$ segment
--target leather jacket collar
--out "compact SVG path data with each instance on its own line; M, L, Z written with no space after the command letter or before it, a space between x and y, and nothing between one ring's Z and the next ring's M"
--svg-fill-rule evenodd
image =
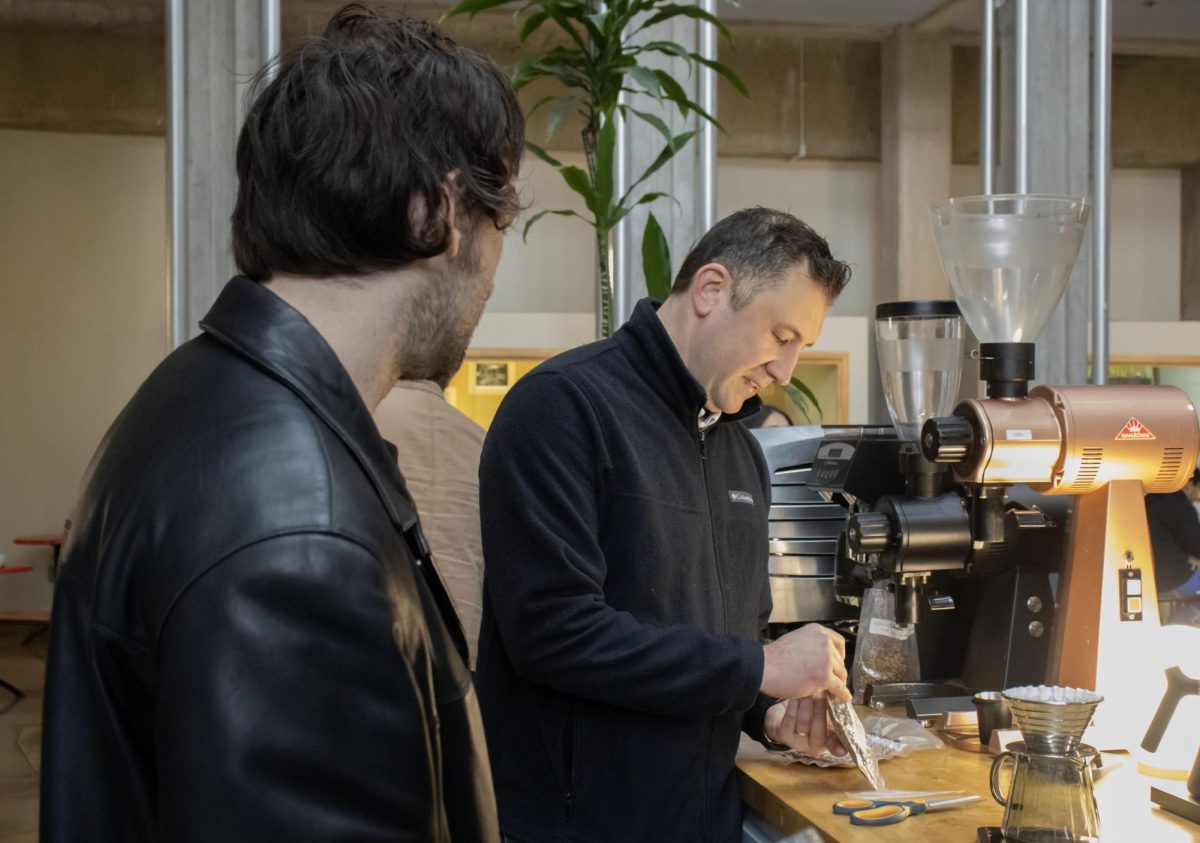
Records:
M242 275L229 281L199 326L209 335L282 383L304 401L345 444L367 475L397 529L407 533L417 522L417 515L400 474L393 446L382 439L371 415L351 379L332 349L304 316L264 286Z

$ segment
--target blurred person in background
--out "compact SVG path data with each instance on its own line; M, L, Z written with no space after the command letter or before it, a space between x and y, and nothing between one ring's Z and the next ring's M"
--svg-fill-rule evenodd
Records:
M384 439L397 444L398 464L416 506L436 565L463 626L470 655L469 667L474 671L481 617L484 570L479 518L479 487L478 472L485 430L449 403L444 391L463 360L447 360L428 379L399 381L375 411L375 420Z
M785 412L778 408L764 403L759 409L748 416L743 421L746 427L753 429L786 427L794 424Z
M1200 515L1197 511L1195 502L1200 498L1200 470L1193 474L1186 488L1167 494L1148 494L1145 498L1146 512L1153 552L1156 587L1165 622L1184 624L1200 624L1200 573L1196 569L1196 560L1200 559Z

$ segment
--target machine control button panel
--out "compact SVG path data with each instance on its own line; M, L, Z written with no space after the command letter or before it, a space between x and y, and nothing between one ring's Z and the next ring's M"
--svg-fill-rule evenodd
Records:
M1120 583L1120 620L1125 621L1141 621L1143 617L1143 595L1141 569L1129 567L1119 571Z
M822 444L817 453L812 466L810 485L814 487L837 488L844 484L849 474L851 460L856 450L855 445L847 442L829 441Z

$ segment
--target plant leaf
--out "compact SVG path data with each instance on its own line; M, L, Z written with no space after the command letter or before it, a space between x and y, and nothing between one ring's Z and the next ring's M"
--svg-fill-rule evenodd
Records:
M502 5L510 0L462 0L443 15L442 19L465 14L472 16L482 11Z
M655 70L654 73L662 88L666 97L679 106L681 114L686 117L689 109L692 104L687 94L680 84L668 72L661 70Z
M583 198L589 210L596 214L595 195L588 175L585 171L574 165L567 165L559 168L559 172L567 186Z
M634 113L643 120L658 130L665 140L670 141L672 137L671 131L667 124L661 118L654 114L623 106L623 110Z
M749 91L739 76L728 66L716 61L707 59L701 56L697 53L690 53L689 56L695 61L711 69L723 77L740 93L744 96L749 97Z
M811 422L811 417L807 410L808 404L816 409L819 416L823 418L823 411L816 396L808 386L798 378L793 377L789 383L783 386L784 390L793 401L805 414Z
M674 42L668 41L656 40L640 45L636 48L636 52L649 51L658 52L677 57L685 58L690 55L686 48Z
M529 16L524 22L519 33L519 43L524 44L533 33L550 17L549 13L543 10Z
M510 80L515 89L519 90L534 80L543 76L552 75L541 66L542 54L529 54L521 58L511 70Z
M649 94L661 103L663 93L660 78L656 72L648 68L641 66L634 66L628 70L628 74Z
M670 196L665 192L648 192L638 199L634 204L635 207L644 204L657 200L657 199Z
M656 71L660 76L666 98L677 104L682 115L686 117L689 111L694 112L702 118L715 126L725 134L725 129L718 120L689 98L678 82L663 71Z
M634 210L638 206L649 203L661 198L671 198L666 192L648 192L631 205L625 206L617 206L608 222L610 227L614 227Z
M523 241L527 241L527 237L530 229L536 222L547 215L574 216L587 221L584 217L572 210L560 209L552 209L550 210L543 210L535 214L525 222L522 233L522 237Z
M669 296L671 284L671 268L668 243L664 233L652 211L648 217L642 240L642 262L647 291L651 298L663 301Z
M560 97L555 95L550 95L542 98L535 103L528 111L525 115L527 121L530 118L547 103L560 99Z
M633 190L664 165L695 135L697 131L691 130L675 136L667 143L654 161L642 174L621 199L620 205L624 206Z
M658 12L642 23L636 31L640 31L659 22L680 16L702 20L713 24L727 41L731 41L732 37L728 28L715 16L703 10L697 6L670 4L659 8Z
M543 4L543 9L572 40L581 52L586 53L588 49L586 40L582 37L571 21L571 17L578 17L578 6L570 18L565 12L563 8L566 4L552 1Z
M603 34L607 34L607 24L609 17L607 10L592 14L586 16L586 20L590 23L589 29L592 33L594 39L596 36L596 30Z
M556 168L560 168L563 166L561 162L548 154L541 146L526 140L525 144L526 148L538 158Z
M561 122L572 113L578 111L583 99L582 95L576 94L565 97L552 109L547 122L546 138L547 142L551 139Z

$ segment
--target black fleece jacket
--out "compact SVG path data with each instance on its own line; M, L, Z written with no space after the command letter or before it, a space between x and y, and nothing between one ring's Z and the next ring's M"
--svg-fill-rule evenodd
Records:
M733 765L741 730L759 739L768 698L758 693L763 667L761 639L770 610L767 564L769 477L759 447L736 417L725 416L702 434L697 426L706 393L686 368L648 299L612 338L557 356L520 380L506 397L487 436L479 473L486 581L477 677L503 830L517 840L592 843L643 841L741 841L741 803ZM753 398L738 417L758 409Z

